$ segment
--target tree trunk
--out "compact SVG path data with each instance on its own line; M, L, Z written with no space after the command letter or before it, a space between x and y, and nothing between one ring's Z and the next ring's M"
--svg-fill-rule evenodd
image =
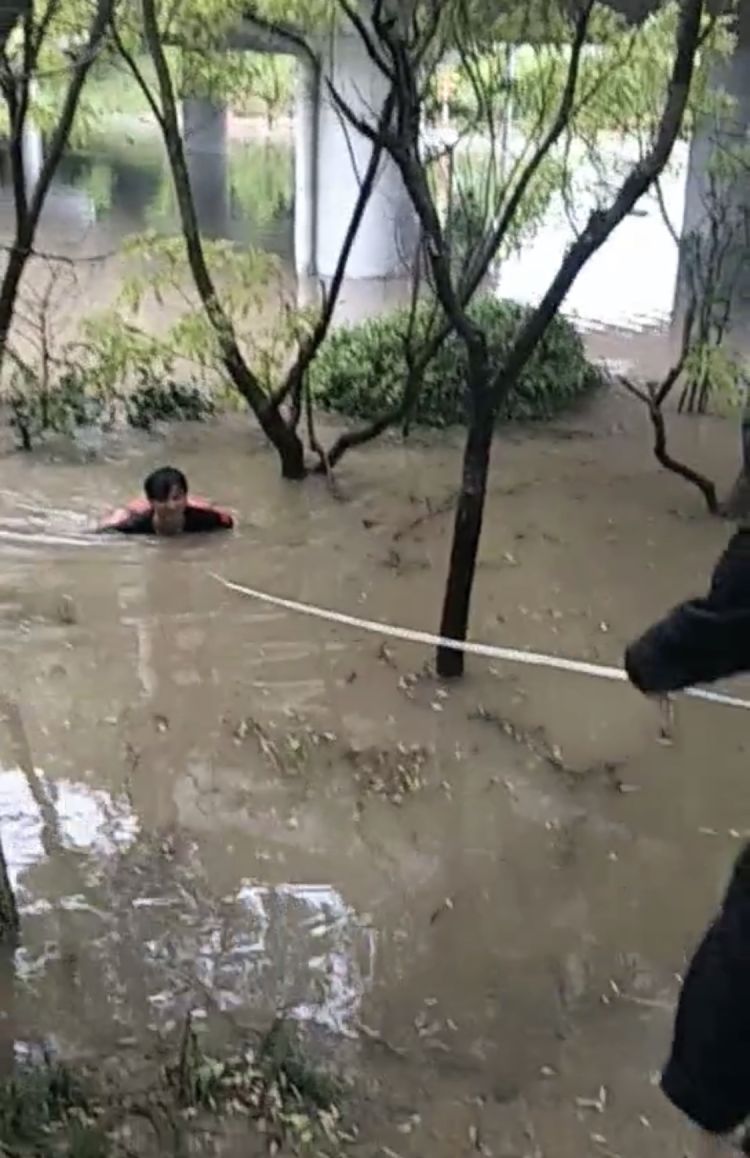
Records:
M14 943L17 938L19 927L19 919L16 902L9 875L3 847L0 842L0 943Z
M30 240L26 237L16 240L9 252L7 263L0 287L0 366L2 365L15 308L19 286L29 256Z
M727 517L743 522L750 520L750 389L745 387L745 401L741 425L741 466L736 480L722 511Z
M466 640L471 596L483 518L494 424L494 409L491 396L485 384L480 393L474 395L464 452L461 488L457 504L448 576L444 598L440 630L441 637L462 642ZM463 675L465 659L463 651L440 645L437 654L437 673L444 678L456 678Z
M287 480L298 481L304 480L307 474L303 443L296 431L287 424L278 408L272 404L266 412L258 414L258 419L262 429L278 453L281 464L282 477Z

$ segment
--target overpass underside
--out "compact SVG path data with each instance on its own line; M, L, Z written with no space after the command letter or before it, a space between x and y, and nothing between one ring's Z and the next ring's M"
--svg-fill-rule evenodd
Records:
M366 167L370 149L368 141L343 126L337 110L332 107L324 87L319 87L306 55L293 35L269 32L248 20L237 28L228 47L238 50L295 54L300 58L295 120L296 182L295 233L296 266L300 274L330 279L334 271L359 189L359 176ZM707 198L714 158L729 149L747 148L750 125L750 0L741 0L737 25L738 43L731 60L717 64L716 82L734 98L734 112L720 123L700 124L691 145L687 177L683 235L706 233L711 224ZM394 165L385 162L349 260L347 275L352 280L392 279L402 276L416 245L417 233L413 210ZM197 196L217 232L228 211L225 111L198 101L185 103L192 176ZM368 56L358 36L338 32L323 65L340 92L359 113L369 118L385 97L385 81ZM744 173L726 190L731 202L731 221L745 223L745 230L732 251L732 316L735 333L750 340L750 182ZM653 0L608 0L609 4L635 23L661 6ZM684 246L675 294L676 315L685 309L688 274Z

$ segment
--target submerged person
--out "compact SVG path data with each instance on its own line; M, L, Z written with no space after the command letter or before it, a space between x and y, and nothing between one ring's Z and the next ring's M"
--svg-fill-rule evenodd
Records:
M233 529L234 521L230 513L205 501L190 496L187 479L183 471L166 465L149 474L144 483L145 498L136 500L109 516L97 529L101 532L169 536Z
M723 903L692 958L680 993L670 1056L662 1075L661 1088L667 1098L701 1130L701 1158L729 1153L733 1142L745 1154L750 1155L750 950L750 842L738 855ZM750 528L741 528L735 533L716 566L707 596L681 603L628 647L624 661L632 684L645 695L662 695L750 670Z

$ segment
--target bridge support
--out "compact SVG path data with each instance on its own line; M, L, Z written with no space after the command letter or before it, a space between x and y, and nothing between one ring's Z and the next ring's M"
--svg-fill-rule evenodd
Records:
M387 80L370 59L360 36L341 33L335 38L319 85L308 66L301 61L295 115L296 177L295 235L297 273L327 279L333 276L357 200L361 180L370 159L372 146L369 140L346 122L332 98L329 83L357 115L374 124L387 92ZM414 211L396 166L387 156L383 158L374 191L366 210L348 262L346 277L355 280L393 279L405 276L416 249L418 233Z

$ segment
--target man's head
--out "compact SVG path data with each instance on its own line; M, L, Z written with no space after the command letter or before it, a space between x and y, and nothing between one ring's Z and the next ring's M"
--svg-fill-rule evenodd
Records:
M184 529L188 490L188 484L185 475L178 469L167 466L153 471L146 479L144 485L145 494L151 505L154 531L158 535L173 535L181 533Z

